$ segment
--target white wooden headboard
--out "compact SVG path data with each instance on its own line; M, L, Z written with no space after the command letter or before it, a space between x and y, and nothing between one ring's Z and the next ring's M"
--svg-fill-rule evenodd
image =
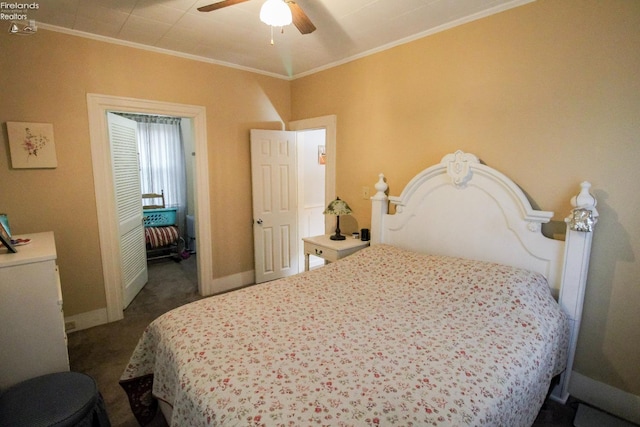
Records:
M555 399L564 402L568 397L568 386L579 330L589 260L593 226L597 220L596 199L588 192L590 184L583 182L581 192L572 199L573 209L567 220L567 233L565 241L546 238L541 231L541 225L552 218L553 212L534 210L521 188L502 173L481 163L475 155L458 151L443 157L440 163L424 170L413 178L398 197L388 197L385 193L388 187L381 173L376 187L377 193L372 199L371 244L385 243L420 252L461 257L505 264L529 269L543 274L570 320L571 336L567 369L552 394ZM396 206L396 214L388 214L389 201Z

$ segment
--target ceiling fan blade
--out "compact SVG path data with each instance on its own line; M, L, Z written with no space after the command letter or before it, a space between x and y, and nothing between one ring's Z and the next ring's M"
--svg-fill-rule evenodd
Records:
M316 30L316 28L309 18L299 5L294 1L287 1L292 13L293 23L297 28L301 34L307 34L311 33Z
M206 6L199 7L197 10L201 12L208 12L212 11L244 2L249 1L247 0L224 0L222 1L210 4Z

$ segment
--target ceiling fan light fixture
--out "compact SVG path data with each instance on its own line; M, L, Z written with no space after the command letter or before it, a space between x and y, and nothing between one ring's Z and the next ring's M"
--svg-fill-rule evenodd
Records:
M292 14L289 6L282 0L266 0L262 6L260 12L260 20L271 27L283 27L292 23Z

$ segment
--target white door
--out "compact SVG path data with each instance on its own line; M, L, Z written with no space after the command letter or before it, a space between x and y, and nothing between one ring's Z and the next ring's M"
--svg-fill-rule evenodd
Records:
M251 155L253 206L253 224L256 284L298 273L297 193L296 186L297 179L296 166L296 132L260 130L251 130Z
M119 251L121 271L121 281L123 289L123 305L125 309L147 282L148 278L141 195L137 144L136 139L136 122L108 112L108 124L111 149L115 196L116 214L118 225Z

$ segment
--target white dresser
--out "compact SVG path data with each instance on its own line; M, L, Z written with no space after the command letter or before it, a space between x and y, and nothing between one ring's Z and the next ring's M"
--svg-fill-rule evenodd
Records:
M18 253L9 253L5 247L0 248L0 391L18 382L44 374L69 370L69 365L59 276L56 261L57 257L53 232L46 232L13 237L32 240L28 245L17 246Z

